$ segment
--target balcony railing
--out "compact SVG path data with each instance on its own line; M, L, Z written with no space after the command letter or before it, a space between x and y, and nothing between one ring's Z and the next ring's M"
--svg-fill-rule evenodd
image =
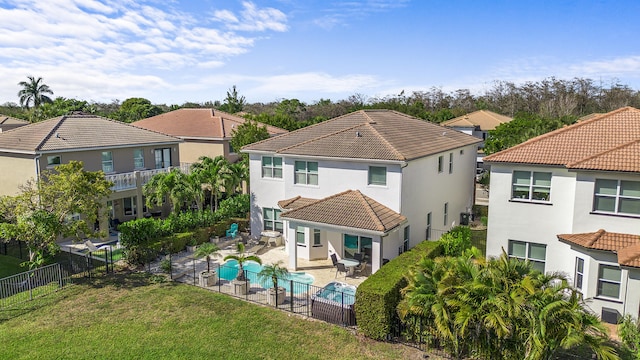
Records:
M120 191L134 189L138 186L142 186L148 182L154 176L161 173L165 173L169 172L171 168L159 168L161 169L142 170L131 172L106 175L105 179L114 183L112 190L115 191ZM178 168L184 173L189 174L191 163L181 163Z

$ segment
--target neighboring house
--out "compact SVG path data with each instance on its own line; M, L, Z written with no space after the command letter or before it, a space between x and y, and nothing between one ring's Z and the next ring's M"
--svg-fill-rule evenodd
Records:
M0 115L0 133L22 126L27 125L30 123L28 121L14 118L2 115Z
M185 140L180 145L181 162L186 163L195 163L202 156L207 156L213 158L220 155L225 157L233 163L240 157L231 146L230 142L234 128L246 122L244 118L209 108L183 108L132 123L132 125L149 130L167 134ZM288 131L272 126L266 126L268 131L271 136L282 134Z
M477 162L479 168L483 168L483 161L484 153L482 150L489 131L504 123L510 122L512 118L486 110L479 110L441 123L441 125L455 129L476 137L482 139L483 143L479 146Z
M503 251L512 257L529 260L537 269L546 272L561 272L568 276L576 288L581 291L589 307L606 321L614 321L622 314L630 314L637 318L640 310L640 110L628 106L608 113L594 116L580 122L531 139L521 144L486 157L485 161L491 164L491 183L487 246L487 256L499 256Z
M355 253L366 253L373 273L379 268L385 259L391 259L426 239L436 239L445 231L458 224L461 216L466 219L473 203L475 156L479 140L471 136L400 113L387 110L362 110L243 147L242 151L248 153L250 158L251 205L251 233L258 238L263 231L277 231L283 234L289 256L289 267L296 270L298 257L311 260L326 259L334 253L340 258L353 258Z
M86 170L91 171L103 170L108 180L114 182L113 193L108 200L112 218L121 222L142 217L145 212L141 189L143 184L154 174L167 171L170 166L179 166L180 161L178 144L182 141L170 136L142 129L120 122L92 115L67 115L20 127L0 134L0 167L5 170L0 175L0 195L17 195L20 186L30 179L38 178L41 172L72 160L82 161ZM104 229L108 224L99 224Z

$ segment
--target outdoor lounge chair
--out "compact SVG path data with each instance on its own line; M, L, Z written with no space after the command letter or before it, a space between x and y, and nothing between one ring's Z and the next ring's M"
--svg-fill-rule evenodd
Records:
M226 237L233 238L234 238L237 236L238 228L238 224L236 223L232 223L230 227L230 229L226 230Z

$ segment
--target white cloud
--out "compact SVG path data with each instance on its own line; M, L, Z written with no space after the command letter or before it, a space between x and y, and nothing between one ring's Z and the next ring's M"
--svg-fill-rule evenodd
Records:
M224 23L229 29L237 31L257 31L261 32L269 30L280 32L287 31L288 28L286 22L288 17L282 12L274 8L268 8L260 9L252 2L246 2L242 3L244 9L240 12L240 18L228 10L218 11L214 12L214 19Z

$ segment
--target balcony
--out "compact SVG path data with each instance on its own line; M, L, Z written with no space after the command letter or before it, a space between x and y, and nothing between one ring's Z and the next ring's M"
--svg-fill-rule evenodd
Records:
M138 183L140 187L149 182L152 177L157 174L169 172L171 168L159 168L161 169L143 170L115 174L105 175L105 179L114 183L112 189L114 192L128 190L137 188ZM184 173L190 174L190 163L182 163L178 168Z

